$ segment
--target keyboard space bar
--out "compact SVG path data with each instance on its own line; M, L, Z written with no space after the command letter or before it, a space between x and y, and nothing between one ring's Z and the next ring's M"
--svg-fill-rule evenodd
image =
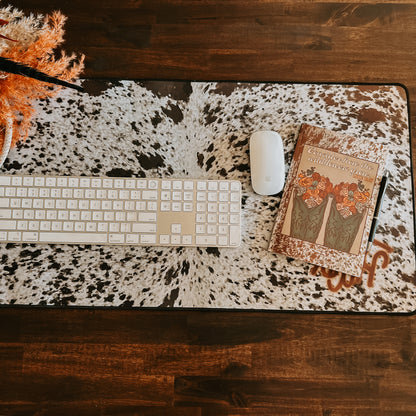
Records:
M81 233L57 232L39 232L39 242L72 243L84 243L88 244L99 243L107 243L107 233Z

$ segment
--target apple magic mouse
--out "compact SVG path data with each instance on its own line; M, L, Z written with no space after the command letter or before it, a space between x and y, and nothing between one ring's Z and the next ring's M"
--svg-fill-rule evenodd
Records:
M259 131L252 134L249 145L250 157L251 180L253 189L257 194L264 195L273 195L281 192L284 186L285 178L285 168L283 144L281 137L277 132L271 131Z

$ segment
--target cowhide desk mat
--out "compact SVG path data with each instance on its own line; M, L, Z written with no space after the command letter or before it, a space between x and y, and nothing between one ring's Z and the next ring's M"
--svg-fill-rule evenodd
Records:
M399 86L213 82L125 81L84 80L85 94L63 89L55 99L39 103L29 139L11 152L2 172L9 174L45 174L110 176L219 178L236 179L242 182L242 245L237 249L70 245L0 244L0 304L5 305L57 305L107 307L178 307L316 311L411 312L416 311L415 245L408 110L405 90ZM358 279L324 270L284 256L272 254L266 250L281 196L256 196L250 185L248 141L252 132L262 129L277 130L283 137L287 169L290 164L299 128L303 122L343 132L370 140L380 141L390 149L389 169L391 178L374 244L367 258L362 276Z

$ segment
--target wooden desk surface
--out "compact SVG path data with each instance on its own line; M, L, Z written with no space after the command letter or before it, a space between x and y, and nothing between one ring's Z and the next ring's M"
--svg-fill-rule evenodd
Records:
M178 311L153 311L50 309L22 309L2 308L0 314L0 414L83 415L277 415L416 415L416 316L390 316ZM197 80L308 81L403 83L409 90L413 138L416 132L416 2L353 2L349 3L257 0L202 1L16 0L13 5L28 12L60 10L68 17L65 50L86 53L86 77L193 79ZM413 162L415 167L416 146L413 140Z

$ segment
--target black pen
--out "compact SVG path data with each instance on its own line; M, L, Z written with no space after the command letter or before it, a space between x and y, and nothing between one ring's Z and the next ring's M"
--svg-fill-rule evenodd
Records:
M383 176L380 184L379 191L377 199L373 218L370 230L368 243L367 244L367 251L369 250L374 240L374 238L376 230L378 223L378 219L382 204L385 194L388 183L389 178L389 174L387 172L387 174Z

